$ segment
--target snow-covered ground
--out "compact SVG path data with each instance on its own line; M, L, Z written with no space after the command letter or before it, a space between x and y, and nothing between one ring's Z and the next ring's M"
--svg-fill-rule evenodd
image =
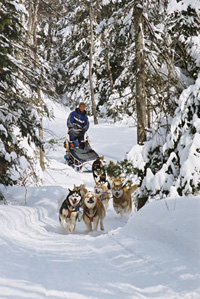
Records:
M104 222L105 231L100 231L88 233L83 222L78 222L75 232L70 234L61 227L58 218L58 212L61 204L68 192L68 188L84 183L88 189L93 189L94 181L91 173L78 173L65 164L63 157L65 153L63 145L66 134L66 120L69 110L53 105L55 117L54 121L45 121L45 140L55 139L56 143L46 146L46 154L48 158L48 166L44 174L43 186L37 187L15 187L4 190L8 205L0 204L0 298L27 299L54 298L79 299L100 298L104 299L115 298L151 298L196 299L200 298L200 197L178 198L172 198L148 204L138 212L133 211L131 215L122 218L114 212L111 201ZM111 161L122 160L136 142L136 128L129 126L102 122L98 125L94 126L91 118L91 124L88 132L92 146L100 155L104 155L107 162Z

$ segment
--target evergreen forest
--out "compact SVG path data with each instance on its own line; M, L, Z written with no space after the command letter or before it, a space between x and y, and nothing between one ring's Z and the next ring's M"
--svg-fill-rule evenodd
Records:
M45 170L43 132L43 117L53 118L53 114L44 100L49 99L74 109L82 99L86 104L89 116L93 117L95 126L101 118L115 123L127 119L137 127L137 144L125 160L117 162L116 171L125 172L130 178L136 175L140 183L139 197L144 198L163 198L174 195L181 196L199 194L200 188L200 2L185 0L23 0L0 0L0 185L11 186L17 184L26 186L27 178L38 184L41 172Z

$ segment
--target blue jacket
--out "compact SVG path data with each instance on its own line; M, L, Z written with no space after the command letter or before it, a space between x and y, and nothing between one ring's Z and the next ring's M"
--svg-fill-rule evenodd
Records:
M79 135L83 134L88 130L89 126L89 121L85 109L82 113L79 109L80 108L76 108L73 112L71 112L67 120L67 125L70 131L72 132L73 130L70 129L77 129L81 130L80 134Z

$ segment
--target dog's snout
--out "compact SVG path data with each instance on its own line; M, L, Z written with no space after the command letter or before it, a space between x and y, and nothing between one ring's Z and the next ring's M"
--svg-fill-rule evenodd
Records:
M90 197L88 201L89 203L93 203L94 201L93 197Z

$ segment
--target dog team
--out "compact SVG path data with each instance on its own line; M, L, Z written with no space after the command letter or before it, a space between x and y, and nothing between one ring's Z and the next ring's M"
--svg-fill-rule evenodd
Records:
M107 179L106 174L104 157L103 156L96 159L92 165L92 169L93 177L95 182L94 191L88 191L83 183L79 186L74 186L73 190L68 189L70 190L66 198L63 202L60 208L59 213L59 219L62 227L67 228L69 232L73 232L75 229L77 220L81 222L82 218L84 222L88 231L97 230L100 222L100 229L104 231L103 221L106 215L106 210L109 206L109 202L112 194L113 203L113 207L117 214L123 215L131 213L132 209L132 195L138 186L134 185L130 187L124 187L121 178L110 178L111 185Z

